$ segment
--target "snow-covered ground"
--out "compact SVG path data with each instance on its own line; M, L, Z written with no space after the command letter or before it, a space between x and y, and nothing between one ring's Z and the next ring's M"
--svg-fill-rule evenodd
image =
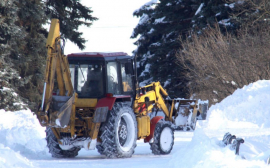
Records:
M0 168L20 167L24 168L33 167L54 167L58 168L81 167L94 167L98 168L117 167L156 167L154 168L175 167L187 168L196 167L200 168L235 167L268 167L266 161L270 154L270 80L261 80L237 90L230 96L225 99L220 103L213 106L209 109L207 121L197 121L197 127L195 132L175 132L175 143L171 154L163 156L156 156L151 153L149 144L144 144L143 141L138 141L138 145L132 158L124 159L106 159L95 150L89 151L82 149L77 157L72 159L56 159L51 157L46 147L45 134L45 129L40 126L38 120L29 110L13 112L0 111ZM236 156L232 150L228 147L220 147L220 141L226 132L228 132L244 139L246 141L240 147L240 155Z

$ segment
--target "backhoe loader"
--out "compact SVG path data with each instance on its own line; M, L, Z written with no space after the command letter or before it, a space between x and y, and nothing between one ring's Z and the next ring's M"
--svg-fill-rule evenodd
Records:
M75 53L65 56L63 53L63 42L60 36L59 19L52 19L46 45L47 51L47 58L45 78L42 100L36 112L35 113L41 125L46 127L46 135L47 145L52 156L57 158L66 157L74 157L78 155L78 151L82 148L89 150L97 149L100 154L104 155L108 158L120 158L131 157L136 146L136 141L143 138L145 143L149 143L153 154L160 155L169 154L173 148L174 140L174 130L181 130L187 131L195 129L196 119L206 119L207 107L207 102L200 103L196 100L176 99L170 99L165 89L161 86L160 82L155 82L143 87L138 87L136 73L136 57L132 57L122 52L107 53L99 52L89 52Z

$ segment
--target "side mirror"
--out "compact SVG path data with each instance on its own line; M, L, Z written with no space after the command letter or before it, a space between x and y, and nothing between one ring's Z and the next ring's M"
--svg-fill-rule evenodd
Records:
M131 62L127 62L129 63L125 63L125 70L126 74L132 75L133 73L133 63Z

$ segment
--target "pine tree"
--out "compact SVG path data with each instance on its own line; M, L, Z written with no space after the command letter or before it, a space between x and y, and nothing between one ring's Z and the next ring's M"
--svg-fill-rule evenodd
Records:
M91 15L93 11L88 7L84 6L77 0L45 0L45 4L46 6L45 10L46 16L50 18L48 19L55 18L56 18L60 20L61 34L65 39L69 39L69 40L77 45L80 49L84 49L85 47L84 45L86 41L85 38L82 37L82 33L78 31L78 27L82 25L84 25L88 27L91 26L93 21L97 20L97 18Z
M192 30L198 32L199 34L210 26L213 27L218 23L218 24L220 28L223 33L233 33L235 34L239 28L239 24L235 24L235 22L233 18L232 20L232 16L234 13L235 3L231 1L225 0L202 0L200 6L196 12L192 22L193 22Z
M151 56L151 54L148 50L148 46L151 44L155 37L151 35L153 30L152 27L152 23L154 19L153 16L155 3L147 3L139 9L135 11L133 15L137 17L140 17L140 20L137 26L135 27L132 35L131 38L135 38L139 36L141 37L134 44L138 46L137 50L133 51L133 54L137 56L137 71L141 85L144 85L149 83L153 80L149 72L150 64L148 63Z
M45 46L46 42L46 37L48 33L42 26L46 23L50 22L51 18L59 18L62 24L61 31L62 36L78 45L81 49L84 48L85 39L81 37L82 33L78 31L78 27L81 25L91 26L91 23L87 21L93 21L97 19L91 16L92 11L88 8L80 4L78 0L65 0L61 1L55 0L50 0L46 1L42 0L9 0L9 1L0 1L1 16L0 21L0 48L1 54L0 61L0 91L1 99L0 108L4 108L7 110L13 110L26 107L26 106L33 110L36 110L37 104L41 98L43 86L43 79L45 68L47 54ZM27 106L15 105L17 101L22 101ZM15 101L14 97L18 97ZM83 18L86 21L82 21Z
M262 24L267 25L269 26L270 22L270 1L268 0L247 0L243 1L231 0L230 1L233 7L232 9L232 13L230 16L232 20L233 23L239 28L247 27L251 29L252 29L253 26L262 25Z
M25 30L26 34L23 39L23 44L18 44L18 48L13 52L11 53L10 57L12 58L17 70L19 71L21 77L24 82L24 86L18 87L19 94L28 99L27 103L31 109L35 108L37 102L36 101L40 99L41 92L42 90L44 70L46 62L46 49L43 44L46 44L46 40L45 36L40 32L44 32L42 25L46 23L46 16L44 10L45 7L43 2L39 0L30 0L26 1L22 0L18 0L17 5L19 9L17 15L18 13L18 18L17 25L21 27L21 29Z
M9 1L1 1L0 4L0 62L0 109L11 110L17 110L25 107L23 104L21 96L16 94L16 90L14 86L19 87L23 86L23 83L20 77L18 71L14 67L13 59L9 56L13 53L18 49L18 44L23 44L23 37L25 36L25 32L20 27L15 24L18 19L17 13L19 8L16 5L16 0L11 0Z
M142 71L140 81L146 80L142 83L148 83L154 81L160 81L162 85L166 88L170 96L175 97L186 97L188 92L186 89L187 82L184 77L185 70L178 62L176 58L176 54L177 50L181 47L179 40L179 36L186 37L191 27L191 21L198 7L198 2L194 1L186 0L181 1L173 0L160 0L160 3L154 4L157 6L151 11L145 11L147 12L151 12L147 23L147 29L138 33L136 28L141 25L139 24L134 30L135 37L140 34L141 36L139 40L135 44L139 45L136 53L138 57L138 61L142 61L148 63L143 65L146 69ZM146 43L142 43L142 41L146 41ZM151 81L149 80L151 76Z

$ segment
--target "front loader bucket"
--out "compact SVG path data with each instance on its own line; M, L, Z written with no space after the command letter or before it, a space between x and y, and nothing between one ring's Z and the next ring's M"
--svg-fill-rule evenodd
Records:
M73 102L74 104L75 94L72 94L74 95L70 97L68 96L52 96L52 109L54 113L55 114L52 114L57 116L51 117L52 120L56 120L51 123L55 122L56 126L65 127L69 124L72 108Z
M177 131L178 130L191 131L195 130L197 120L205 120L207 115L208 106L208 102L207 101L203 101L191 100L183 99L181 100L174 100L175 102L175 112L173 117L173 121L176 126Z
M208 108L208 103L209 102L206 101L198 103L199 106L200 116L199 115L197 119L200 120L206 120Z

